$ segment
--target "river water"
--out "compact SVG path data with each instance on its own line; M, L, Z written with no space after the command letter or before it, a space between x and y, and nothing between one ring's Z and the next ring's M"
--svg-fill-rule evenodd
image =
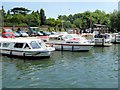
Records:
M94 47L88 52L66 52L68 51L63 52L59 51L55 51L50 58L35 60L24 60L16 58L10 58L3 56L2 56L0 64L2 63L2 78L0 74L0 82L2 80L2 87L7 88L117 88L118 86L118 64L119 58L118 60L119 55L118 51L120 47L120 45L116 44L109 47Z

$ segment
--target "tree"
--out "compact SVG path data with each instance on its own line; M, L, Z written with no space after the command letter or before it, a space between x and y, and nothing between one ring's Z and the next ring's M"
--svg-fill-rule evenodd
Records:
M118 22L117 18L118 20L117 14L118 16L118 12L116 11L114 11L111 15L110 22L111 20L110 26L111 24L111 29L114 33L114 30L117 30L118 32L117 23L118 25L117 21Z
M62 20L66 20L67 22L68 18L66 15L61 16L63 15L59 15L58 18L58 19Z
M72 28L72 25L70 21L64 21L63 24L64 24L64 28Z
M68 16L68 21L70 21L73 25L73 20L74 22L73 17L71 14Z
M21 14L17 14L19 15L14 15L11 19L12 22L18 24L24 23L24 16Z
M29 26L39 26L40 24L39 16L36 17L34 14L29 14L25 16L25 23Z
M8 10L7 13L7 15L10 15L10 10Z
M62 20L58 19L56 19L55 22L56 27L59 28L57 27L61 28L62 26Z
M2 11L3 17L4 17L6 13L5 12L3 5L2 7Z
M40 26L40 22L41 23L38 10L35 12L34 11L30 14L32 14L35 20L33 21L35 21L34 24L36 21L36 25L39 26Z
M82 20L78 18L74 20L73 23L75 25L79 28L83 27L82 26Z
M40 10L40 15L41 25L45 25L46 19L45 13L43 9Z
M12 9L11 8L11 12L13 12L15 14L24 14L25 15L31 11L32 10L25 9L27 8L20 7L16 7Z
M46 25L53 26L51 27L55 26L55 19L53 18L48 18L46 21Z
M118 12L117 17L117 27L119 33L120 31L120 12Z
M4 11L0 10L0 20L1 24L0 22L0 27L4 26L3 25L3 12Z

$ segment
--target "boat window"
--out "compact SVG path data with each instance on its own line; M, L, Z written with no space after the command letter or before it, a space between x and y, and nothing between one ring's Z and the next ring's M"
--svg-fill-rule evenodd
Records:
M103 38L103 35L98 34L98 35L93 36L96 38Z
M41 41L41 43L39 40L38 42L42 48L46 48L46 46L45 42Z
M78 42L65 42L68 43L80 43Z
M64 37L64 39L68 39L73 37L70 35L68 35Z
M75 37L79 38L79 36L75 34L75 35L72 36Z
M56 39L58 40L64 40L60 37L58 38Z
M37 49L40 48L40 47L36 41L32 41L30 44L33 49Z
M14 48L22 48L24 44L25 43L15 43Z
M58 37L50 37L49 40L60 40L60 38Z
M41 42L39 40L38 42L41 47Z
M26 49L30 49L29 44L28 46L27 42L24 48Z
M54 38L50 37L49 40L54 40Z
M65 42L68 43L74 43L72 42Z
M120 38L120 36L116 36L116 38Z
M11 43L3 43L3 47L8 47L10 44Z
M116 39L116 41L120 42L120 39Z
M76 43L80 43L78 42L73 42Z

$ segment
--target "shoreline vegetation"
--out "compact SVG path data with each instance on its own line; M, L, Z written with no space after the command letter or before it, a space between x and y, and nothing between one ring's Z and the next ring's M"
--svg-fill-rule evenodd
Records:
M58 15L58 17L57 19L53 18L46 18L45 11L43 8L39 10L35 11L30 10L23 7L16 7L11 9L7 11L5 11L3 5L2 8L0 11L0 20L4 23L0 23L0 26L9 27L37 27L44 28L48 31L66 31L66 29L71 28L78 28L79 30L83 30L91 28L93 28L93 25L96 24L106 25L112 33L113 32L119 32L120 30L120 12L119 12L116 10L115 10L111 13L107 13L103 11L99 10L95 10L94 12L88 11L86 11L82 13L77 13L73 15L71 15L71 14L67 16L65 15ZM53 13L53 12L54 11L50 12Z

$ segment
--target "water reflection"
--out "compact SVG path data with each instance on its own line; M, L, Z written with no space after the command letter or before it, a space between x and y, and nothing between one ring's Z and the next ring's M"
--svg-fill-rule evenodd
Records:
M5 65L3 66L6 66L7 63L11 63L12 64L13 63L16 67L17 68L20 70L25 70L29 68L29 69L33 68L37 68L35 67L40 68L46 68L53 65L58 62L64 62L62 61L66 62L69 61L67 62L71 61L76 60L80 58L82 58L87 59L92 57L92 53L90 52L65 52L67 51L63 52L59 51L55 51L53 55L52 54L51 58L43 59L32 60L28 60L16 58L9 58L5 56L1 57L3 58L3 62Z

